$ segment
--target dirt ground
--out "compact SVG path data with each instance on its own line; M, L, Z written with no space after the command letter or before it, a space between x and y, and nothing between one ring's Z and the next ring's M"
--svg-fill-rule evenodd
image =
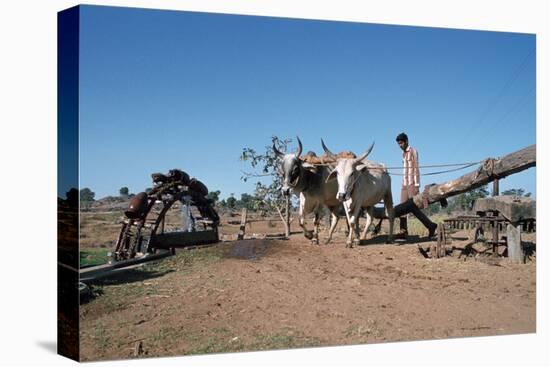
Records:
M458 256L459 250L442 259L423 258L417 247L418 243L426 248L431 244L414 235L408 242L386 245L384 234L351 249L346 249L342 222L332 244L315 246L297 232L287 240L250 238L240 241L233 240L238 226L225 223L220 227L222 242L210 247L177 251L176 256L132 270L93 285L94 297L82 303L80 311L81 359L88 360L180 355L304 347L511 334L536 332L536 267L534 257L525 265L512 264L505 258ZM282 232L278 224L263 222L246 229L249 235ZM453 242L448 247L462 248L467 244L469 232L453 233ZM524 234L523 240L530 244L535 243L535 234Z

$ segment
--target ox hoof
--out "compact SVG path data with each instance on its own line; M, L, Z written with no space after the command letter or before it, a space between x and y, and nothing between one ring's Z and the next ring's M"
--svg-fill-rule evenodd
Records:
M311 239L309 240L313 239L313 232L311 231L306 231L308 232L304 232L304 235L307 239Z
M357 239L353 240L352 246L353 245L360 245L361 241L360 239Z
M325 242L325 245L329 245L331 243L331 239L327 239Z
M311 240L311 244L314 245L319 245L319 240L314 238L314 239Z

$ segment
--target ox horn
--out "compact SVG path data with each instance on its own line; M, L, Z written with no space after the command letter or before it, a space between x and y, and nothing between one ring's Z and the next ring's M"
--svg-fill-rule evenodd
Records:
M324 150L327 155L331 158L335 158L335 156L327 147L324 142L322 138L321 139L321 143Z
M297 139L298 145L298 149L296 153L296 157L299 158L302 152L303 148L302 144L298 136L296 137Z
M273 149L276 155L276 156L280 158L284 156L284 153L280 152L275 145L275 142L273 145Z
M369 148L362 154L357 158L356 158L355 162L360 162L366 158L371 152L374 146L374 141Z

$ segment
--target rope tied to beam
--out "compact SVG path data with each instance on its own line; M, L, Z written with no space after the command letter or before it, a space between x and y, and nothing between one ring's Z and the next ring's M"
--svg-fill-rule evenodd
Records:
M496 160L495 158L485 158L487 159L483 160L475 175L474 180L478 178L482 173L484 173L490 178L498 179L496 178L498 178L494 173L495 164Z
M483 168L488 175L488 176L492 177L494 174L495 159L493 158L489 158L485 159L482 165Z

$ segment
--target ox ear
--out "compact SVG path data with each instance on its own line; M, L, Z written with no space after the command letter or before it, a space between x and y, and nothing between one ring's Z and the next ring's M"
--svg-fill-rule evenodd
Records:
M325 182L328 182L335 179L337 175L337 173L336 169L333 169L327 177Z
M303 168L313 173L317 173L318 171L317 165L316 167L315 165L305 162L303 162L302 165Z
M361 164L357 165L355 169L360 172L363 172L367 170L368 166L365 164Z

